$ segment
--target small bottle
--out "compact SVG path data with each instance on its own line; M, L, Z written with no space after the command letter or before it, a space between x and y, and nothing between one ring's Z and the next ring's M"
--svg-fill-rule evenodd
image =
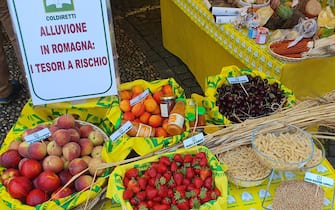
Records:
M161 116L164 117L169 117L169 115L173 108L175 104L175 98L177 97L173 96L162 96L160 99L160 104Z
M191 128L195 126L195 123L196 117L194 113L188 112L186 116L189 122L189 125Z
M175 105L171 111L171 112L169 116L168 121L167 131L170 136L178 135L182 133L183 131L185 116L185 102L181 100L177 100Z
M198 106L197 111L198 111L198 115L197 126L205 126L206 124L206 117L205 119L206 109L202 106Z
M142 123L134 122L135 121L131 122L133 126L127 133L129 136L134 137L154 137L155 133L155 129L148 125ZM127 121L123 121L121 124L121 125L125 123Z

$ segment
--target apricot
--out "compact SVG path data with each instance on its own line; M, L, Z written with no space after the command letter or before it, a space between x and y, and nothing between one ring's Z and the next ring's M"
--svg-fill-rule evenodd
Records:
M149 125L154 128L160 127L162 124L163 119L162 118L160 115L156 114L154 115L153 115L149 118L148 125Z
M123 119L129 121L133 121L135 118L134 114L130 111L126 112L124 112L123 115Z
M131 91L134 99L134 96L136 96L142 93L144 90L140 85L134 85L131 89Z
M155 136L158 137L164 137L164 138L168 136L168 135L167 131L163 128L161 127L157 127L156 129Z
M148 124L149 119L151 116L152 115L148 112L144 112L139 118L139 121L140 119L141 123Z
M162 89L163 95L170 96L174 95L173 89L171 85L169 84L165 85L162 87Z
M144 104L145 108L146 111L151 113L155 111L157 109L158 105L156 101L152 98L148 98L144 100Z
M140 103L135 104L132 108L131 111L135 117L139 117L140 116L145 112L145 108L144 104L140 102Z
M131 109L130 100L126 99L125 100L121 100L119 105L121 110L121 111L126 112L131 111Z
M153 97L155 101L159 104L160 103L160 99L163 95L163 92L161 91L157 91L153 93Z
M119 92L120 96L119 94L120 100L130 100L132 97L131 91L128 90L124 90Z
M162 128L166 131L167 131L168 122L168 118L167 118L163 120L162 124Z
M161 113L160 106L155 107L157 108L151 113L154 114L160 114Z

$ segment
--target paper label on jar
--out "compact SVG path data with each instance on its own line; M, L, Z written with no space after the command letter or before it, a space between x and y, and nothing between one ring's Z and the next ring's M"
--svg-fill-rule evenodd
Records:
M41 141L49 137L50 135L51 137L51 133L49 129L48 128L44 128L38 131L28 135L24 137L24 140L29 144L31 144L35 142Z
M169 108L168 104L160 104L161 116L164 117L169 117Z
M184 119L186 119L181 115L177 113L174 113L170 114L168 122L170 123L168 124L173 124L179 126L177 127L183 128L184 123Z
M152 127L141 123L140 122L139 126L136 136L139 137L150 137L152 132Z
M124 124L118 129L110 136L110 140L114 142L115 141L121 137L122 136L126 134L133 126L133 124L129 121L128 121Z
M186 149L197 145L203 142L204 141L204 137L203 133L200 133L187 139L183 141L184 146Z
M149 94L149 90L147 89L145 90L140 94L134 98L130 100L130 105L132 106L140 102L141 101L143 101Z

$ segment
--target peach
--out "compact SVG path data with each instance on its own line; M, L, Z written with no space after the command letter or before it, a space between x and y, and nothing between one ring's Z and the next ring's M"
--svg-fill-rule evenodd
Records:
M131 111L135 117L138 117L142 115L145 111L145 107L143 103L141 102L140 102L136 104L132 107Z
M144 103L145 109L147 112L151 113L157 109L158 105L159 104L155 101L156 100L152 98L148 98L146 99L145 99L143 103Z
M47 154L47 147L45 143L43 142L35 142L31 144L30 144L28 148L28 154L29 158L37 160L42 160Z
M153 115L149 118L148 125L149 125L154 128L159 127L162 125L162 121L163 121L162 117L160 115L156 114L157 115Z
M85 190L89 189L94 180L93 181L93 177L89 175L83 175L79 177L75 180L74 184L75 186L75 190L79 192Z
M121 100L119 106L122 112L127 112L131 110L130 100Z
M87 155L81 157L88 165L89 163L92 158L91 156Z
M16 176L11 179L8 184L7 190L11 196L11 197L19 199L21 199L25 198L28 193L30 192L33 187L32 183L27 177L23 176Z
M79 144L81 148L81 156L90 155L93 149L94 145L92 141L90 139L86 138L81 138L78 143L79 143Z
M18 168L20 171L23 164L25 161L31 159L29 158L25 158L21 159L18 165Z
M28 194L26 198L26 204L30 206L35 206L40 204L48 200L49 198L48 194L45 192L39 189L38 189L34 188L36 189L31 190Z
M128 111L130 112L124 112L123 115L123 119L128 121L132 121L136 118L135 117L132 112Z
M19 140L16 140L12 141L9 145L8 150L14 149L12 150L18 150L19 146L19 145L23 142Z
M32 159L27 159L29 160L24 161L21 166L19 172L24 176L30 178L28 179L33 179L39 175L42 171L42 166L40 162L36 160Z
M93 158L96 157L102 157L102 152L103 146L99 145L100 146L95 146L92 151L91 155Z
M64 170L67 170L68 168L69 162L71 161L67 160L64 156L61 156L62 161L63 159L64 165Z
M97 130L93 131L89 134L88 139L90 139L92 142L94 146L102 145L104 142L104 135L99 131L95 131Z
M45 171L49 170L54 172L57 173L63 170L64 168L64 161L58 156L52 155L48 155L50 156L45 157L42 163L43 169Z
M79 129L81 139L82 138L87 138L89 136L90 132L94 130L93 126L89 124L83 124L85 125L81 125Z
M92 158L88 164L89 172L93 177L96 173L96 176L100 176L107 170L104 168L100 169L98 168L102 166L100 165L106 162L100 157L94 157L96 158Z
M146 124L148 124L149 119L151 115L149 112L144 112L139 118L140 122Z
M132 94L133 98L142 93L144 90L142 87L143 86L138 85L134 85L131 89Z
M88 168L88 164L81 158L76 158L70 161L68 169L71 174L71 175L75 175Z
M163 128L161 127L157 127L156 129L155 136L158 137L164 137L164 138L168 136L168 135L167 131Z
M51 171L43 171L43 172L39 174L37 178L36 183L37 188L38 188L49 193L51 193L57 189L61 186L61 182L59 176L55 173Z
M157 91L153 93L153 97L155 101L159 104L160 104L161 98L163 96L163 92L161 91Z
M157 108L151 113L154 114L156 115L161 113L160 106L155 107Z
M78 143L74 142L70 142L66 144L65 144L62 149L62 151L63 155L66 160L70 161L76 158L80 157L81 151L80 145Z
M24 141L20 143L18 149L19 154L23 157L29 157L28 151L29 145L29 143L25 141Z
M174 95L173 89L171 85L169 84L167 84L161 87L163 88L161 89L163 93L163 95L168 96L170 96Z
M47 146L47 151L48 155L52 155L61 156L62 154L62 147L58 145L55 141L51 141Z
M18 168L19 163L21 159L21 157L18 151L16 150L7 150L7 151L1 154L0 159L0 165L1 165L6 168Z
M163 120L162 124L162 128L166 131L167 131L168 123L168 118L167 118Z
M57 189L51 194L51 199L54 200L66 197L72 194L73 192L73 190L71 188L67 187L63 188L61 187Z
M132 98L132 94L131 91L127 90L123 90L119 92L119 93L120 100L130 100Z
M71 137L69 131L66 129L59 129L53 133L52 137L55 142L60 146L62 146L69 142L70 142Z
M71 173L70 174L69 170L62 170L62 171L58 173L58 175L61 181L61 186L66 186L64 185L68 184L67 186L71 188L75 185L74 184L73 182L69 183L69 182L72 178L73 177Z
M54 134L56 130L57 131L59 129L61 128L59 128L54 124L53 124L49 126L49 130L51 134L48 138L48 140L52 141L53 139L53 132Z
M71 128L75 126L75 119L73 115L69 114L65 114L61 116L56 119L56 123L57 127L65 129L67 129Z
M14 177L20 176L20 174L19 170L12 168L8 168L10 169L6 169L1 175L1 181L4 186L7 187L8 184L10 180Z
M70 141L77 142L78 142L80 138L80 134L79 129L75 128L70 128L69 127L68 132L70 136Z

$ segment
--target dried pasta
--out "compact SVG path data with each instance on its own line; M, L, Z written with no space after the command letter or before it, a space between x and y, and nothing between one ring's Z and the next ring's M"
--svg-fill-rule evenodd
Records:
M323 159L322 150L316 147L314 147L314 152L312 158L303 166L306 167L312 167L317 165L321 163L322 159Z
M218 159L222 162L228 166L227 174L230 176L235 177L242 180L258 180L263 178L269 175L271 171L271 169L261 164L253 150L250 146L241 146L234 149L218 155Z
M299 163L304 163L310 159L313 149L313 145L310 138L301 132L296 132L294 133L288 132L278 134L270 133L255 136L254 143L255 148L262 154L258 156L270 167L278 169L288 170L297 169L303 166ZM292 168L289 167L290 163Z

